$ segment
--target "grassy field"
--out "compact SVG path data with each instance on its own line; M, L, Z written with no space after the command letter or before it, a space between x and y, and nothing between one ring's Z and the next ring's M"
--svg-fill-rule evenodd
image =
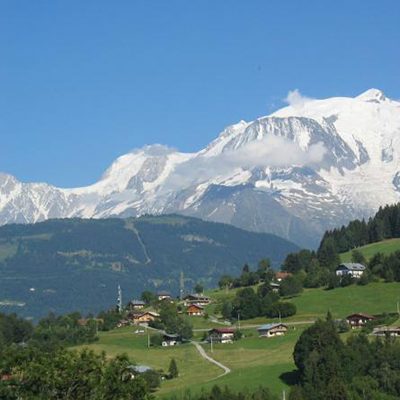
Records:
M342 288L337 288L333 290L315 289L307 289L300 295L290 300L297 306L298 312L295 318L301 320L312 319L318 317L323 317L329 310L335 318L342 318L351 313L356 312L364 312L372 314L378 314L384 312L396 312L397 308L397 303L400 299L400 283L371 283L365 286L353 285Z
M290 329L286 336L266 339L259 338L256 330L244 330L245 335L252 335L232 344L223 344L214 345L213 353L210 352L210 345L203 345L209 355L230 368L232 372L214 382L209 383L203 386L209 388L217 382L222 386L226 385L233 389L243 389L244 386L250 388L255 388L261 385L268 386L275 394L281 394L283 390L288 390L288 384L293 378L293 372L295 368L292 357L293 350L294 346L304 327L298 327Z
M365 286L353 285L332 290L326 290L322 288L314 289L306 289L298 296L286 299L294 303L297 308L297 314L285 320L289 322L313 320L320 317L324 317L329 310L335 318L342 318L353 312L364 312L374 314L378 314L384 312L397 312L397 301L400 301L400 283L395 282L391 283L380 283L371 283ZM232 299L234 296L234 291L227 293L223 291L209 292L213 296L221 302L225 299ZM274 321L263 317L259 317L250 320L242 321L242 325L255 324L260 324ZM219 307L214 303L214 309Z
M98 352L105 351L110 358L118 354L125 353L137 364L146 365L158 370L163 369L166 373L171 359L175 358L179 371L179 377L176 379L164 381L158 394L161 395L172 392L177 393L192 385L193 381L200 385L206 383L221 373L221 369L211 364L200 357L195 347L191 344L184 344L176 347L166 348L147 348L147 334L139 335L133 333L135 329L134 327L116 329L110 332L100 333L99 341L90 345L75 347L77 349L86 347Z
M365 257L368 261L374 254L380 252L384 254L389 254L394 252L400 249L400 241L399 237L394 239L390 239L386 240L376 243L368 244L368 245L357 248ZM351 262L351 251L340 254L341 262Z
M179 396L184 394L189 386L192 393L200 392L202 388L211 388L214 384L226 385L234 389L240 389L244 387L253 388L264 385L270 388L274 393L279 394L288 387L288 380L295 368L292 358L293 347L303 328L299 327L290 330L286 336L269 339L259 339L255 329L244 330L245 338L233 344L215 344L211 354L209 345L203 345L209 355L232 369L231 373L220 378L216 378L224 371L203 359L192 344L186 344L171 348L147 348L147 334L139 335L134 333L134 327L116 329L110 332L100 333L99 341L93 344L75 347L75 349L89 348L97 352L105 351L110 358L118 354L125 353L137 364L149 366L158 370L161 369L167 371L171 359L175 358L179 371L179 377L176 379L164 381L160 389L156 394L158 398L165 399L173 395Z
M171 357L176 359L180 375L175 379L163 382L160 390L156 392L157 398L165 399L175 394L178 398L186 392L188 387L193 393L198 392L203 388L211 388L214 384L227 385L233 389L253 388L263 385L268 387L279 396L295 379L295 367L292 358L294 346L301 333L307 325L303 324L292 326L286 336L267 339L258 338L256 329L249 326L271 321L264 318L258 318L240 322L246 337L233 344L215 345L212 354L209 344L202 345L208 354L233 370L230 374L217 378L223 372L220 368L203 359L192 344L186 344L172 348L147 348L147 334L137 335L134 327L122 328L100 334L99 341L86 347L99 351L105 351L110 358L119 353L126 353L136 363L167 371ZM366 286L353 285L328 291L323 289L308 289L298 296L287 300L296 304L298 311L297 315L284 321L309 321L326 315L327 311L331 312L335 318L342 318L353 312L363 312L373 314L379 314L385 312L396 312L397 302L400 298L400 283L372 283ZM207 294L213 298L214 304L208 307L209 311L214 310L225 297L234 297L235 291L211 291ZM203 318L190 318L196 329L205 329L218 325ZM205 332L196 331L195 338L200 339Z

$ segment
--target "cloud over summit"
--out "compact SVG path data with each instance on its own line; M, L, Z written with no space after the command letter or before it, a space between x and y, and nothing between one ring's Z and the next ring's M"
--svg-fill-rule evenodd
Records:
M296 106L301 106L310 101L315 100L311 98L303 95L302 95L298 89L294 89L294 90L288 92L288 93L284 100L289 106L298 107Z

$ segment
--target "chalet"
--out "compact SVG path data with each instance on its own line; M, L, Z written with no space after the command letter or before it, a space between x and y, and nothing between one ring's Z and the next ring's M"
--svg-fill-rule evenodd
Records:
M166 300L171 300L172 298L170 293L165 291L161 291L157 293L157 297L159 301Z
M336 275L339 276L351 275L353 278L360 278L364 272L366 268L365 266L359 263L341 263L336 269Z
M214 328L209 331L208 336L208 340L209 342L218 343L232 343L234 338L235 330L236 329L230 328Z
M123 381L135 379L139 375L151 370L153 369L149 367L144 365L128 365L124 370L122 373L122 377Z
M367 314L361 313L356 313L348 316L346 318L347 323L349 324L352 329L360 327L365 326L367 322L372 321L376 319L375 317Z
M260 337L267 338L276 336L280 336L284 335L287 331L288 329L287 325L280 323L269 323L271 324L266 324L261 326L257 329Z
M193 304L202 305L208 305L210 302L210 298L206 296L198 294L188 294L182 299L185 301L185 305Z
M174 334L169 334L165 333L164 335L163 333L163 338L162 345L163 347L174 346L178 345L182 343L182 339L180 335Z
M128 314L128 318L135 324L146 323L156 320L159 316L159 314L151 311L145 311L147 312L137 313L132 313Z
M144 308L146 303L140 300L131 300L128 304L128 309L131 310L140 310Z
M186 311L189 316L203 316L204 314L204 308L201 306L197 304L190 304L187 308L187 310Z
M278 283L271 282L269 285L271 288L273 292L278 293L280 288L280 284Z
M389 327L386 326L382 327L378 327L373 330L372 335L379 336L387 336L396 337L400 336L400 327Z
M280 282L285 279L291 276L292 276L292 274L288 272L279 271L275 273L275 280L278 282Z
M117 323L117 327L119 328L123 327L131 325L130 324L130 320L128 319L122 319Z

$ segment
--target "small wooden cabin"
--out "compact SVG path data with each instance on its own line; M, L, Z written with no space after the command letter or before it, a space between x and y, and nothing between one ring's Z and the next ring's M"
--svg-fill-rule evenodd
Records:
M187 311L186 311L189 316L203 316L204 314L204 309L202 306L195 304L191 304L187 307Z
M284 335L287 331L288 329L287 325L286 325L282 323L269 323L271 324L266 324L261 326L257 329L259 333L259 337L267 338Z
M236 329L230 328L214 328L209 331L208 336L208 340L209 342L218 343L232 343L234 338L235 330Z
M189 294L185 296L184 295L183 301L184 299L185 305L195 304L200 305L208 305L210 302L210 298L204 295L196 294Z
M130 313L128 316L129 319L133 321L134 324L147 323L151 321L153 321L159 318L159 314L156 313L151 311L145 311L147 312L139 313Z
M367 322L372 321L376 319L376 317L363 313L355 313L346 317L346 320L352 329L360 327L365 326Z
M170 334L165 333L163 336L162 346L165 347L174 346L178 345L182 343L182 339L180 335L174 334Z

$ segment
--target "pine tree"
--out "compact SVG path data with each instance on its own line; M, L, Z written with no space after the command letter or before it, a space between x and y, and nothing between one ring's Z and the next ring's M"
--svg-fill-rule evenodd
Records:
M168 371L169 373L169 377L172 379L178 377L179 374L176 362L174 358L172 358L170 362Z

